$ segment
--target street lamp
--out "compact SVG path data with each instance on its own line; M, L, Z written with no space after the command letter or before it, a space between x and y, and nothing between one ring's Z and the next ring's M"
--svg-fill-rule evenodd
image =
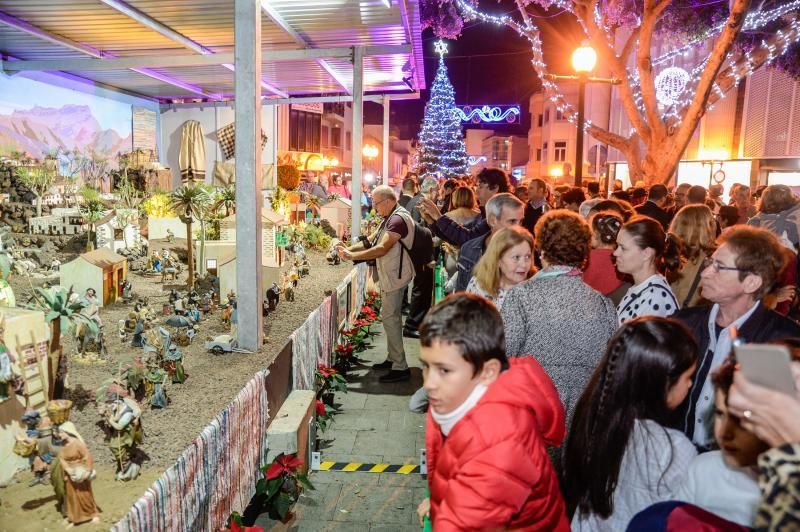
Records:
M589 45L588 41L584 41L581 46L572 53L572 65L577 75L568 76L548 74L544 77L549 80L577 81L579 86L578 105L576 152L576 164L574 180L574 186L582 187L583 155L584 124L585 84L595 82L608 83L614 85L619 84L621 80L592 77L588 76L595 68L597 60L597 55L594 49Z
M587 41L584 41L581 46L574 51L572 55L572 64L574 69L578 75L578 115L576 151L575 186L582 187L583 156L584 124L585 90L588 74L595 68L597 57L595 50L589 45Z

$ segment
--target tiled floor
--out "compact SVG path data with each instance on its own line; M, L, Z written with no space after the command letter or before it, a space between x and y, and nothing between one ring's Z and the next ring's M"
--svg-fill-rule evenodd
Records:
M412 370L412 380L406 383L382 384L376 379L383 373L366 367L357 369L348 376L349 390L348 394L336 394L336 404L341 410L328 430L321 437L322 461L403 464L418 464L420 451L424 446L425 415L409 412L408 407L409 396L422 385L419 358L419 341L405 338L406 355ZM263 516L255 524L272 530L313 531L367 531L418 532L421 528L417 521L416 508L425 496L426 480L419 473L403 474L354 472L328 472L316 471L309 477L317 489L305 492L294 508L296 516L288 525L276 525ZM374 346L360 356L370 364L386 359L385 337L379 334L374 340Z

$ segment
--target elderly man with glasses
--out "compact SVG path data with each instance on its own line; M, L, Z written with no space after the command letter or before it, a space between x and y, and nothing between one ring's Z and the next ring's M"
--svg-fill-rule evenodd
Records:
M762 229L736 226L725 232L718 240L719 247L704 263L702 273L702 296L714 305L686 308L672 316L687 324L692 331L698 344L697 370L687 398L677 412L675 422L699 448L707 448L714 441L713 430L714 393L710 375L730 354L734 339L738 338L745 342L763 343L783 338L800 336L800 325L766 307L762 299L774 289L785 260L779 241L772 233Z

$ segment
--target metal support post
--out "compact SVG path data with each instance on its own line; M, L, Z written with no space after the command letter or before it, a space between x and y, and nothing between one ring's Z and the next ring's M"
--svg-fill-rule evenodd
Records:
M235 0L235 125L236 129L235 148L238 178L236 189L236 279L237 293L238 341L241 348L254 351L260 348L262 341L262 301L264 296L262 276L261 179L261 5L259 0Z
M383 128L382 132L383 136L382 141L382 172L383 180L381 184L390 185L389 166L390 142L389 136L390 106L391 100L385 96L383 98Z
M583 162L584 120L584 109L586 81L585 77L579 77L578 83L579 87L577 130L576 155L576 167L574 171L574 186L578 187L582 187Z
M363 69L364 47L353 47L353 86L352 95L353 99L352 120L352 174L351 189L352 203L351 210L352 216L351 237L354 244L360 234L361 216L361 194L363 166L362 161L363 126Z

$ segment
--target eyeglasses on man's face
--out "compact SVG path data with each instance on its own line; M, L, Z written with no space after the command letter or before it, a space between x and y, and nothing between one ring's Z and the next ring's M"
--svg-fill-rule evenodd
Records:
M729 266L725 265L712 257L708 257L703 261L702 266L703 270L704 270L710 267L714 273L718 273L721 271L736 271L741 272L752 273L752 270L743 269L733 266Z

